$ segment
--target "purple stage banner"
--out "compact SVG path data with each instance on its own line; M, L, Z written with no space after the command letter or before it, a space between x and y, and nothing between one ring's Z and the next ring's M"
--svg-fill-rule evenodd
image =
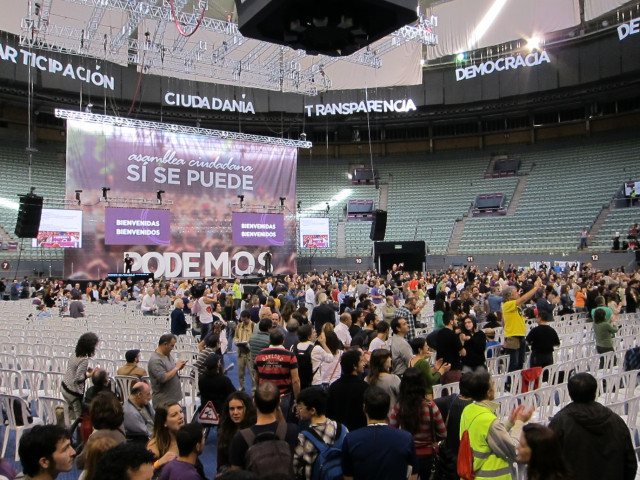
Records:
M170 245L170 211L159 209L105 208L105 245Z
M83 248L65 251L65 278L98 279L110 272L123 272L126 252L134 260L131 273L152 273L157 277L177 278L227 277L266 274L264 255L269 249L273 274L290 274L296 271L296 220L294 215L281 215L273 242L258 244L259 232L253 228L254 244L234 242L232 224L233 214L239 212L238 196L243 195L244 208L280 207L280 197L285 197L283 213L296 210L296 187L297 148L145 128L67 120L67 164L66 199L75 201L75 190L82 190L84 219ZM145 207L156 204L158 194L164 203L146 210L147 217L127 214L138 210L130 207L140 204ZM114 224L112 216L115 212L125 224ZM107 201L99 201L103 195L103 188L107 188ZM164 211L160 220L152 216ZM274 223L270 220L249 223Z
M280 246L284 245L284 215L280 214L240 213L234 213L232 217L233 245L247 245Z

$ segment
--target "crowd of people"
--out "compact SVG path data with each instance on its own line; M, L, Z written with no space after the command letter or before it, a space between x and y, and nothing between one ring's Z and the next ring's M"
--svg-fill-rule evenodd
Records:
M568 378L570 402L546 426L530 423L533 411L519 406L506 418L496 417L495 386L485 363L497 348L509 356L509 370L553 365L553 350L561 343L553 326L564 314L578 312L592 318L598 353L610 352L621 314L636 312L640 272L598 271L588 264L563 268L520 269L500 264L496 269L454 268L435 273L405 272L396 265L385 274L329 272L279 278L261 278L253 292L244 292L239 280L202 282L158 280L129 286L126 281L106 281L97 302L116 303L135 298L143 315L164 315L170 318L171 333L162 334L145 370L138 366L140 350L126 351L126 363L116 373L139 377L129 392L113 393L107 373L90 365L99 343L98 334L86 333L79 338L60 391L75 418L88 420L90 432L75 460L85 480L116 478L205 479L200 459L208 430L184 414L179 376L186 364L172 355L179 335L201 335L195 370L202 408L210 404L221 417L217 429L216 470L218 478L331 478L318 471L331 463L347 479L420 478L459 478L455 465L463 436L472 453L471 466L476 478L517 479L513 464L518 462L529 479L635 479L637 461L628 427L616 414L596 401L597 381L586 372ZM55 478L58 473L70 470L74 453L65 430L53 426L33 427L21 440L19 451L25 474L32 478ZM79 286L53 282L34 289L45 298L77 297L88 302L94 287L78 293ZM459 393L434 398L434 385L459 382ZM236 354L238 390L225 366L225 357ZM433 322L422 313L432 302ZM504 343L496 342L497 332L503 333ZM85 383L89 378L93 386L85 392ZM580 455L571 450L580 443ZM524 365L528 348L530 364Z

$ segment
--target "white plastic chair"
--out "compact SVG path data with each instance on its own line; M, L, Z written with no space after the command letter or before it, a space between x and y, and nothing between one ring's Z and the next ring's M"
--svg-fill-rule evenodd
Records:
M25 397L23 389L23 381L21 373L19 371L10 369L0 369L0 393L8 395L13 395L21 397Z
M69 411L69 406L64 399L56 397L44 396L40 396L38 403L38 417L46 424L58 424L57 408L62 408L64 428L67 428L71 425Z
M119 391L121 396L121 401L124 402L128 397L134 384L140 382L140 378L133 376L116 375L114 377Z
M199 406L200 402L196 380L190 376L180 375L180 380L183 393L183 398L180 405L186 409L186 418L191 419Z
M8 423L5 427L5 431L1 456L4 457L8 443L10 432L15 430L15 461L19 461L18 450L19 442L23 432L43 423L39 417L33 417L29 423L30 414L27 402L19 396L0 394L0 401L8 419ZM20 409L23 425L19 425L16 416L16 410Z

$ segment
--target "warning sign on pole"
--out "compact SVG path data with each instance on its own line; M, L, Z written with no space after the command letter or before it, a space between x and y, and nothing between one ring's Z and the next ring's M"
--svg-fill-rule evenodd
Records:
M209 425L218 425L219 421L219 416L214 406L211 401L208 401L201 411L198 417L198 422L202 424Z

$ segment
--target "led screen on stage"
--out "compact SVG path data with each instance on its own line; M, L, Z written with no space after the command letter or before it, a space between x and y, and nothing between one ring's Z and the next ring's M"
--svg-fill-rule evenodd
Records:
M330 245L330 239L329 218L323 217L299 217L300 239L300 247L305 248L328 248Z
M170 222L171 216L169 210L155 209L109 208L105 208L105 245L170 245Z
M42 211L37 238L32 239L32 248L40 247L47 248L51 247L62 248L82 248L82 228L83 214L82 210L48 209L44 208Z
M268 246L277 245L281 246L284 245L284 215L278 214L244 213L234 213L232 217L233 245L250 245L254 246L259 245Z
M75 200L75 190L82 190L84 217L83 249L65 250L65 276L81 279L99 279L104 272L124 272L124 256L127 252L133 260L132 273L153 273L155 277L180 278L225 277L265 274L265 251L271 251L271 271L275 274L289 274L296 272L296 224L294 215L282 215L275 243L236 243L233 238L232 219L238 208L238 196L243 194L245 207L279 205L279 197L285 197L284 212L295 211L297 151L295 147L252 142L172 131L68 119L67 124L67 167L66 198ZM102 201L103 188L108 188L106 201ZM111 218L115 214L120 220L120 225ZM254 229L254 239L260 238ZM150 204L158 207L145 209Z

